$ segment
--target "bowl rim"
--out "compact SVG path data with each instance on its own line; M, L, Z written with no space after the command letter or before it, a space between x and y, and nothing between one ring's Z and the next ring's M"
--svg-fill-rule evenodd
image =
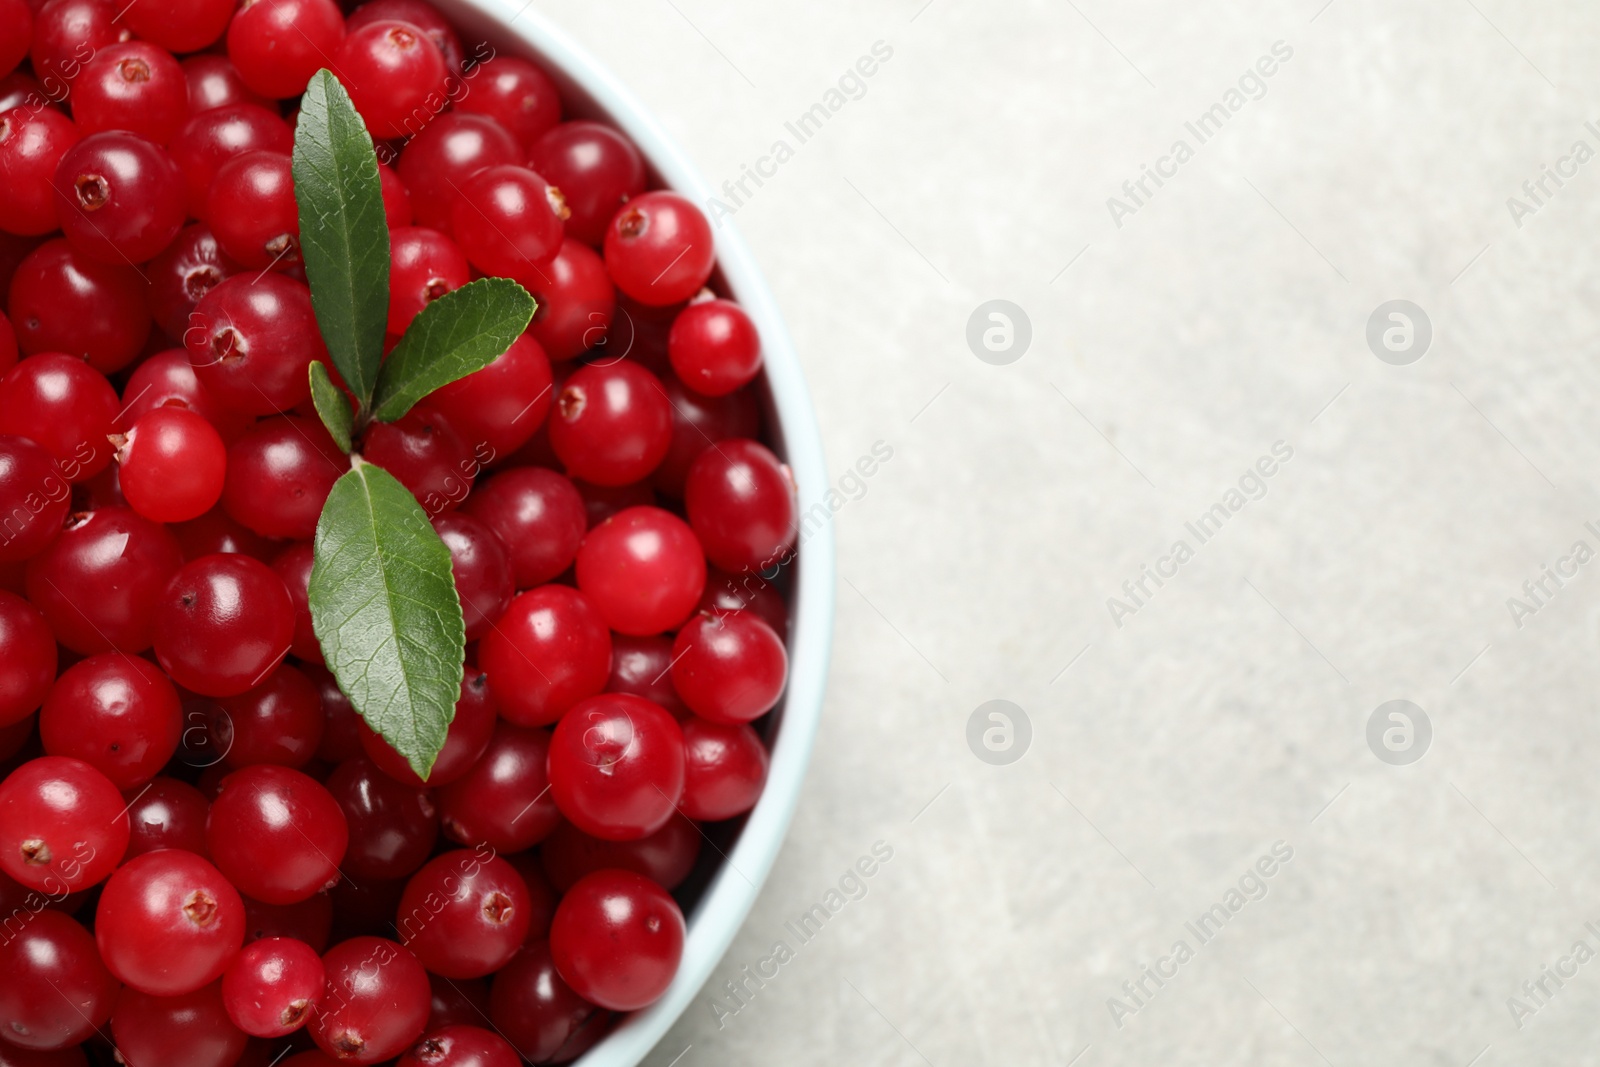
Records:
M796 810L820 719L831 648L835 589L834 534L830 515L810 534L802 527L803 546L796 556L789 639L789 679L770 753L769 776L761 798L747 818L735 844L709 882L689 917L683 960L676 976L661 999L629 1016L576 1062L587 1067L631 1067L645 1056L692 1003L742 927L774 863ZM516 39L511 51L541 61L550 74L631 138L664 187L686 196L704 210L713 195L711 187L638 98L589 52L531 6L531 0L433 0L454 21L460 19L499 47L495 37ZM776 301L745 242L730 218L715 219L714 233L719 273L728 292L753 318L762 339L765 376L777 424L774 430L796 484L799 501L822 500L830 484L818 425L796 351Z

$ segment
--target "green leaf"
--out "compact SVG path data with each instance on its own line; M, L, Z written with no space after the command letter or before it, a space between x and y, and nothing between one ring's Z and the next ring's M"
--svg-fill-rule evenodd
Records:
M484 278L450 292L429 304L418 314L382 367L373 399L374 417L384 421L398 420L428 393L485 367L501 356L527 327L537 306L532 296L516 282L502 278Z
M446 738L462 683L465 641L463 617L452 574L450 552L411 493L388 473L355 457L353 468L334 483L316 528L309 598L314 628L330 670L357 712L426 779Z
M292 170L298 207L301 251L318 324L335 366L363 409L370 400L380 367L387 318L390 252L377 160L372 140L344 89L326 68L312 77L302 99L294 143Z
M314 359L309 366L311 396L315 409L337 445L346 453L350 453L352 446L353 414L346 396L333 382L325 365Z

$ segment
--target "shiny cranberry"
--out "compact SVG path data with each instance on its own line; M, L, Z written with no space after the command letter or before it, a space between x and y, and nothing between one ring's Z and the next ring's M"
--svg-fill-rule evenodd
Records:
M693 297L708 282L716 258L711 226L693 203L677 193L652 190L629 201L609 223L604 240L605 265L619 289L640 303L657 308Z
M559 905L552 925L550 949L558 973L581 997L613 1010L629 1011L644 1007L660 997L675 975L682 956L685 928L682 912L667 892L646 878L629 871L607 870L588 875L569 890Z
M650 480L644 480L620 486L602 486L576 479L573 484L583 500L588 527L592 529L618 513L631 508L649 506L654 507L660 503Z
M250 942L228 965L222 984L223 1002L230 1018L238 1028L251 1035L263 1038L282 1037L300 1028L314 1015L325 991L326 974L318 953L304 942L289 938L273 937Z
M719 567L732 572L765 569L783 561L791 553L798 534L798 511L793 480L781 462L764 446L749 439L732 439L705 450L690 468L683 497L690 523L708 558Z
M137 7L121 13L135 34L175 53L195 52L219 41L235 9L230 0L141 0Z
M390 237L390 298L387 329L390 334L402 334L419 312L433 301L470 282L472 275L465 256L449 237L435 229L408 226L392 231Z
M137 991L163 997L190 993L218 979L244 941L245 909L237 890L207 860L191 852L171 848L139 856L120 867L103 888L95 916L96 939L103 960L117 978Z
M341 867L350 878L387 880L408 877L428 859L438 835L439 821L438 808L429 792L399 783L363 756L342 762L324 782L343 812L350 830L350 842Z
M145 281L134 267L99 262L77 253L67 241L58 238L36 248L19 267L11 285L7 311L23 353L62 352L85 359L94 368L108 375L126 366L142 351L152 323L145 302Z
M196 520L171 526L170 530L179 542L185 561L191 561L207 555L239 553L266 562L271 560L279 549L276 543L250 530L227 515L219 506Z
M493 119L525 146L533 144L536 139L560 120L561 108L559 93L553 81L533 63L519 57L495 55L478 65L473 72L469 92L456 102L456 110L483 115Z
M28 0L3 0L0 4L0 75L9 75L27 56L33 33L33 12Z
M748 612L721 615L699 614L681 628L674 642L673 683L685 703L700 716L715 722L735 724L752 721L770 710L781 696L786 680L787 658L783 643L768 625Z
M555 255L563 239L562 218L566 210L559 194L543 177L522 166L500 165L482 169L460 184L460 196L451 209L451 230L470 263L487 273L519 279L539 279L542 267Z
M26 887L55 895L91 887L107 877L120 861L128 845L130 831L125 803L113 783L87 763L67 757L43 756L23 764L0 783L0 870Z
M433 526L451 552L453 574L464 617L467 641L475 641L484 635L505 612L515 592L510 563L498 537L480 520L462 512L453 512L433 517Z
M188 87L178 61L164 48L141 40L106 46L87 61L70 98L74 120L85 135L110 130L126 131L160 145L167 145L188 116Z
M281 580L270 568L249 556L236 555L209 555L187 563L170 579L155 608L155 651L162 666L179 685L201 695L218 697L236 695L262 683L287 653L293 634L293 606Z
M130 842L124 856L125 862L143 854L163 849L181 849L203 856L207 855L204 830L210 802L195 787L175 778L157 777L140 790L129 804Z
M410 197L402 180L396 171L388 165L380 164L379 170L381 193L383 199L386 221L392 235L395 230L412 225L414 218Z
M345 32L343 18L334 0L254 0L241 6L227 30L227 53L247 87L270 98L294 97L303 92L312 75L328 65Z
M117 454L121 491L131 507L145 517L161 522L181 522L200 517L216 504L222 494L227 451L219 433L201 414L179 408L160 408L143 415L123 436Z
M671 817L662 828L644 838L628 841L609 841L593 837L564 822L540 846L542 868L557 892L564 894L580 879L596 871L611 868L635 871L671 892L685 881L693 870L704 839L697 826L680 812Z
M538 305L529 332L545 349L550 359L558 361L570 360L593 348L610 352L610 336L616 304L614 290L601 258L587 246L571 238L563 240L555 256L534 275L520 279L534 297Z
M750 611L769 625L781 640L787 635L788 606L776 588L756 574L748 572L733 575L714 567L708 567L707 582L698 610L720 615L738 611Z
M657 705L630 694L607 693L579 703L557 723L551 742L549 770L551 793L561 814L585 833L609 840L631 840L644 837L661 828L672 815L684 785L684 754L682 733L675 718Z
M532 846L548 835L561 818L547 791L546 765L549 747L548 731L499 722L486 752L464 777L439 790L443 832L452 840L470 847L487 845L499 853L512 853Z
M552 470L524 466L496 474L469 497L463 511L483 521L506 547L516 588L527 589L553 580L572 564L587 527L582 499L570 480Z
M181 1063L189 1067L230 1067L238 1062L248 1043L248 1036L233 1025L225 1012L220 981L190 993L173 997L160 997L125 989L111 1017L111 1034L116 1050L128 1067L152 1067Z
M243 104L272 105L271 99L247 87L238 71L226 57L212 52L187 56L180 64L186 80L189 112L193 116L205 111Z
M291 155L283 152L251 151L230 158L217 169L206 198L204 215L215 233L221 250L247 269L286 269L300 262L298 207L294 196Z
M198 112L184 124L172 142L170 153L182 172L188 214L198 217L205 215L211 188L220 171L230 161L252 152L261 151L288 155L293 149L293 131L274 111L259 104L245 102ZM223 219L237 229L242 225L238 220Z
M618 513L588 532L575 562L577 584L613 630L632 635L656 634L678 627L694 609L704 588L706 571L703 553L689 525L663 509L637 506Z
M740 306L728 300L714 299L692 303L677 316L668 338L669 358L678 377L696 392L709 396L723 396L752 381L759 373L762 365L760 339L753 322Z
M331 67L345 86L372 135L379 138L403 137L418 134L440 110L445 97L447 71L444 56L420 29L408 22L382 19L351 30L334 53Z
M410 491L429 514L434 515L456 508L470 491L480 462L447 418L427 406L417 406L397 421L372 423L364 437L362 453L366 460L384 469Z
M765 783L769 762L766 749L753 729L746 724L719 724L696 717L683 722L686 763L685 791L680 806L684 814L698 821L713 822L733 818L750 810L759 798Z
M549 431L551 445L573 477L604 486L623 486L647 477L664 458L672 440L672 408L658 378L635 363L627 360L604 364L590 364L573 373L561 388L552 413Z
M190 315L203 297L223 280L240 270L240 266L222 254L212 231L203 224L194 224L184 228L167 248L146 265L144 271L149 280L149 308L159 326L173 340L181 342L190 322Z
M21 106L0 113L0 182L6 190L6 196L0 199L0 228L15 234L34 235L49 233L59 226L51 183L60 160L82 136L82 131L66 116L49 107Z
M308 540L314 535L319 514L333 485L346 469L320 424L299 416L283 416L260 421L230 446L222 502L230 516L256 532L269 537Z
M376 21L395 20L410 23L423 31L439 50L451 75L457 75L462 67L463 51L461 43L449 21L434 7L423 0L368 0L351 13L347 20L347 30L353 31Z
M71 481L83 481L104 469L112 458L112 444L107 440L122 404L104 376L83 361L65 354L39 354L21 361L0 379L0 433L24 436L50 451Z
M488 746L495 726L495 716L486 675L469 664L465 667L461 691L445 741L425 781L417 775L409 762L363 721L358 726L362 747L368 757L386 774L398 782L415 788L441 786L457 780L469 772Z
M82 655L113 651L135 654L151 647L156 638L155 612L167 585L182 565L181 551L174 537L163 527L124 507L110 507L73 515L52 545L30 562L24 578L29 599L45 614L59 642Z
M309 603L309 579L314 563L314 551L311 542L301 541L291 545L272 559L271 566L283 580L294 607L295 617L294 635L290 651L296 658L319 665L324 662L320 644L315 634Z
M645 191L646 173L643 159L631 142L614 128L597 122L581 120L562 123L546 131L531 147L531 165L564 192L571 215L567 222L567 234L597 248L604 240L607 226L624 203Z
M437 856L410 878L401 901L396 924L403 941L430 972L449 978L474 978L488 975L507 963L523 944L530 917L528 892L517 870L500 857L463 849Z
M338 763L362 755L364 751L360 739L360 718L340 689L335 678L325 667L306 664L302 668L317 686L321 695L325 722L322 740L319 746L318 758L327 763Z
M602 615L583 593L563 585L544 585L516 596L506 613L479 644L479 663L489 676L491 688L502 717L526 727L553 723L578 701L603 691L609 672L611 651L610 635Z
M524 940L524 946L547 938L551 921L559 896L540 866L538 850L530 850L504 857L520 876L528 892L530 904L528 930Z
M231 732L231 743L227 749L225 763L233 769L262 763L300 769L316 756L324 727L324 719L319 689L302 671L286 664L280 666L261 684L239 695L219 699L218 704L226 716Z
M604 1030L607 1013L574 992L555 970L548 942L538 942L527 947L495 976L491 989L490 1014L497 1031L515 1046L527 1061L540 1063L565 1063L584 1052Z
M216 865L241 892L254 899L273 904L290 904L307 898L339 881L338 867L348 844L348 830L342 810L325 787L301 772L279 766L255 765L232 772L224 779L221 792L212 803L207 825L207 844Z
M44 550L60 533L71 503L70 486L54 457L28 438L0 433L0 508L8 518L0 527L0 563L11 563L27 559Z
M0 1062L6 1062L12 1045L29 1050L57 1050L90 1038L110 1015L120 987L99 958L93 938L76 920L57 911L43 910L8 928L7 936L0 944L0 971L6 978L0 985L0 1018L3 1022ZM19 1057L24 1067L35 1061Z
M0 590L0 726L8 726L24 720L43 703L56 678L57 654L56 643L45 616L33 605L13 593Z
M52 178L57 214L66 238L81 254L102 263L132 265L152 258L172 241L185 221L180 171L164 148L135 134L117 130L88 134L63 155Z
M397 1067L519 1067L522 1061L510 1043L492 1031L474 1025L457 1025L441 1029L431 1028L397 1063Z
M319 953L324 952L328 946L333 918L333 901L328 893L318 893L304 900L286 905L271 905L246 897L246 944L266 938L277 937L292 938L306 943Z
M445 416L485 463L511 454L528 441L543 423L551 404L551 367L538 341L523 333L492 364L442 387L428 397L428 406Z
M449 1026L488 1023L489 1003L489 984L482 980L451 980L430 974L432 996L427 1030L431 1032Z
M663 635L634 636L617 633L612 635L612 662L606 692L632 693L658 704L681 720L689 711L677 695L671 681L672 639Z
M33 69L53 99L63 99L69 87L82 71L86 62L102 48L128 39L133 35L129 29L118 22L118 8L105 0L51 0L35 11L34 37L30 52Z
M17 70L0 77L0 113L19 107L41 108L49 106L51 102L46 95L42 86L32 75L24 70ZM13 4L19 0L8 0ZM20 0L25 4L30 0Z
M338 1061L371 1065L398 1055L420 1037L426 1025L431 995L426 971L409 950L393 941L372 937L355 937L336 946L323 957L328 980L320 1010L310 1025L311 1034L319 1048Z
M87 658L64 671L41 709L39 723L41 739L47 754L77 758L96 768L122 790L134 789L150 781L176 752L182 727L182 714L178 694L164 674L147 660L119 653L104 653Z
M276 272L230 277L211 290L197 305L183 340L201 382L223 404L260 416L292 408L309 397L308 363L328 357L318 329L306 285Z
M441 116L405 145L397 169L410 195L420 225L448 232L452 223L452 209L469 177L488 167L523 163L523 153L515 138L494 119L459 109ZM477 94L483 71L475 72L468 98Z

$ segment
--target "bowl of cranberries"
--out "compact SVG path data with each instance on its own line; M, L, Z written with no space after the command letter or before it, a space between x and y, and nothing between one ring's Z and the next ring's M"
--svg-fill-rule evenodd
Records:
M794 813L820 713L832 619L832 543L827 521L802 524L798 501L826 490L820 443L797 356L750 252L730 226L707 218L710 189L626 88L538 14L511 0L0 0L0 1067L295 1067L387 1063L408 1067L637 1064L691 1002L745 919Z

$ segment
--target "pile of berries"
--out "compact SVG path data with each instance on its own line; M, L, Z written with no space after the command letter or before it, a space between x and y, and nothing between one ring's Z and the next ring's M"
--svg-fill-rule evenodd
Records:
M425 0L373 0L346 12L332 0L0 0L0 704L0 1067L211 1067L396 1062L404 1067L498 1067L571 1061L670 984L686 929L674 889L704 882L701 824L737 819L758 800L769 761L758 726L786 686L784 567L796 551L797 511L790 473L761 441L761 339L745 311L712 293L713 235L704 214L679 194L652 189L641 154L611 126L564 117L557 86L533 63L464 42ZM328 491L350 464L310 406L308 365L328 360L301 264L291 153L298 95L324 66L343 83L376 142L392 253L387 331L396 338L429 302L484 275L514 278L538 300L533 324L493 364L432 394L399 421L365 426L354 449L414 493L450 551L468 639L466 676L445 744L426 782L353 709L324 665L307 603L314 531Z

